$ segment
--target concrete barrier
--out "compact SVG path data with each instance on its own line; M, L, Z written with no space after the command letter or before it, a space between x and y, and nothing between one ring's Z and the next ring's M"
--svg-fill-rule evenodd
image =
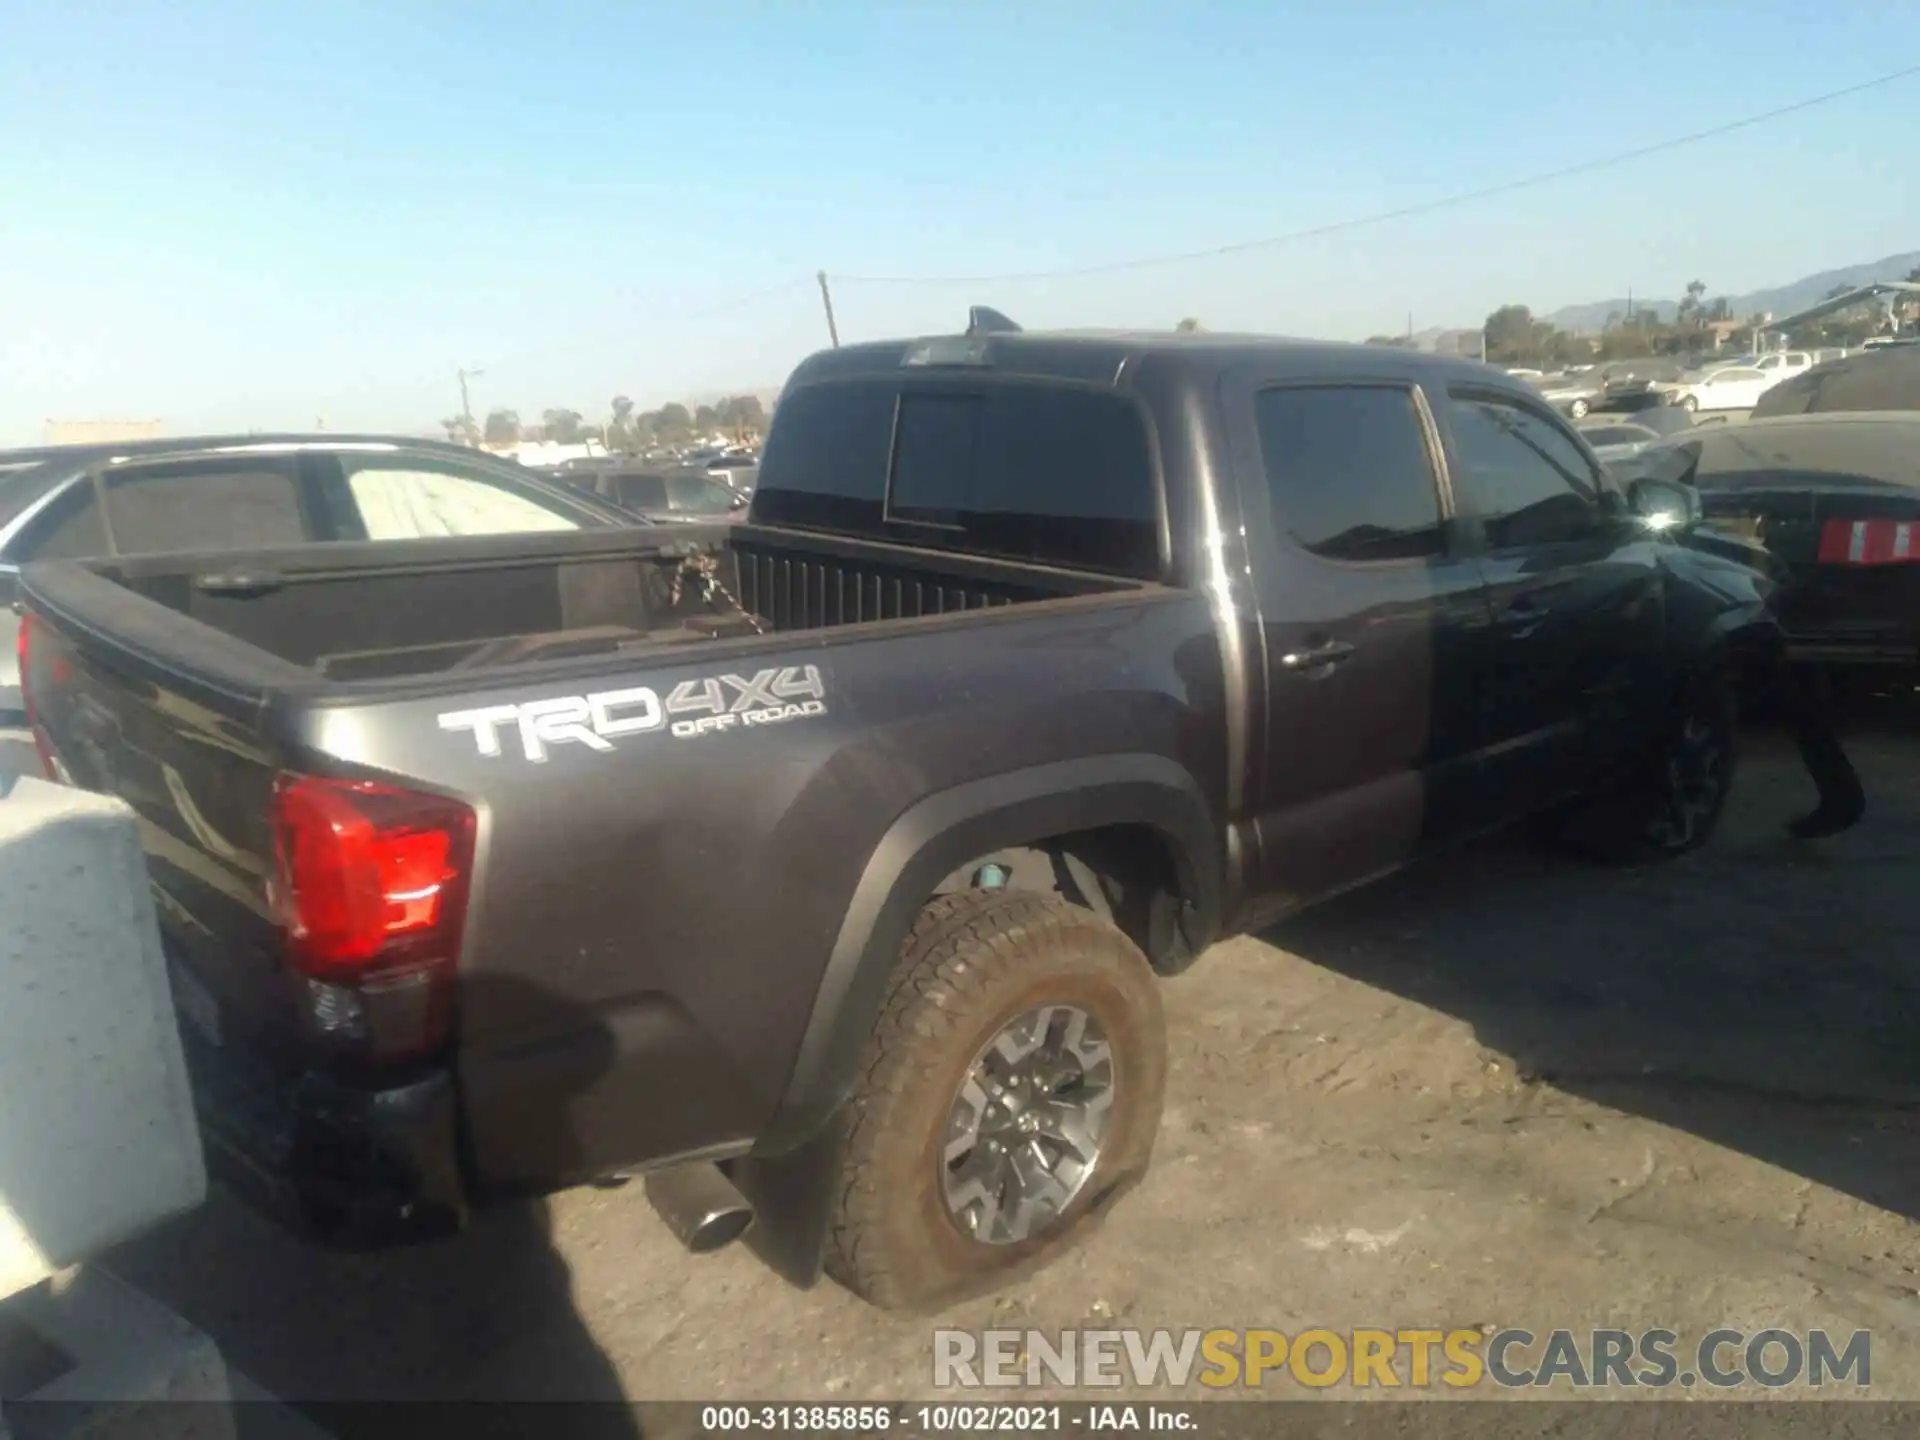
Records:
M14 1440L230 1440L236 1436L233 1387L218 1345L174 1313L97 1267L84 1267L16 1296L6 1307L12 1322L33 1335L50 1359L43 1377L9 1402Z
M13 783L0 808L0 1299L202 1202L207 1185L201 1147L142 855L131 809L117 800L25 777Z
M29 732L22 728L0 727L0 797L4 797L14 781L22 777L42 777L44 772Z

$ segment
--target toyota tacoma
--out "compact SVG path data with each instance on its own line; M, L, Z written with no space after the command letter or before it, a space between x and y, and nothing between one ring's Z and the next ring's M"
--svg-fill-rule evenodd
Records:
M1773 639L1761 577L1678 541L1699 508L1682 487L1650 480L1625 493L1535 390L1482 365L1396 350L1215 335L1029 333L982 309L963 334L834 348L802 363L779 400L749 516L740 523L74 560L25 567L21 648L32 731L58 778L123 797L138 813L211 1152L276 1210L337 1243L382 1243L457 1227L478 1201L636 1174L685 1244L709 1250L741 1234L796 1284L827 1273L881 1306L935 1306L1043 1261L1146 1171L1160 1117L1167 1054L1158 985L1216 942L1514 820L1608 861L1675 857L1707 839L1733 775L1731 673Z

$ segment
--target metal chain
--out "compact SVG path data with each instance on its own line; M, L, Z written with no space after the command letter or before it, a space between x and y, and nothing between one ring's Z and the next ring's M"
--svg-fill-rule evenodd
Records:
M769 633L761 619L733 595L719 578L719 563L717 557L709 552L687 558L672 576L671 603L677 608L681 599L685 580L690 576L699 578L703 588L703 598L711 605L716 594L739 612L748 622L756 634L764 636Z

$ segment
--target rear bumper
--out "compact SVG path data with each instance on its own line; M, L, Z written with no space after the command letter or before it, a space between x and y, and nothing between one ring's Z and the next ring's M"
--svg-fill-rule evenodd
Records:
M307 1239L344 1248L371 1248L407 1244L451 1233L465 1225L470 1203L459 1160L457 1095L451 1076L441 1071L412 1077L405 1083L375 1089L354 1087L317 1073L278 1078L182 1026L183 1042L210 1167L254 1206Z

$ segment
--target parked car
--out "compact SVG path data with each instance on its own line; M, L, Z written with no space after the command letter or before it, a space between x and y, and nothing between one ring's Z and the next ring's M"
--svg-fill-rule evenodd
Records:
M1662 438L1659 431L1636 424L1617 421L1588 421L1579 427L1581 436L1601 461L1610 465L1632 457Z
M18 726L22 719L12 608L20 566L37 559L275 547L301 544L599 528L635 522L633 517L507 461L443 442L345 435L324 437L191 437L0 452L0 726Z
M1633 410L1673 404L1684 382L1684 372L1677 362L1669 359L1649 358L1608 363L1602 370L1603 393L1594 408L1605 410Z
M1734 422L1671 438L1639 455L1628 473L1696 486L1708 528L1758 543L1771 558L1781 621L1796 658L1912 678L1920 663L1920 411L1805 414Z
M723 518L739 518L747 508L749 498L736 490L721 476L708 470L639 468L628 465L611 465L595 471L590 483L597 496L654 520L697 523Z
M876 1304L926 1307L1030 1267L1144 1172L1157 1132L1168 1058L1156 975L1179 972L1212 944L1498 825L1546 811L1564 841L1608 858L1673 858L1711 834L1732 776L1731 662L1773 638L1759 575L1668 542L1659 525L1694 492L1650 478L1624 493L1537 393L1478 364L1381 348L1153 334L1025 335L995 320L953 337L848 345L804 361L781 396L750 517L743 524L39 563L24 572L27 693L51 763L74 783L123 796L140 813L208 1135L245 1187L326 1236L399 1239L458 1223L478 1201L645 1170L650 1197L684 1244L708 1250L752 1227L761 1256L800 1284L826 1271Z
M1690 413L1752 409L1766 392L1779 382L1779 372L1769 373L1750 366L1726 366L1696 377L1689 377L1674 394L1673 403Z
M1575 420L1583 419L1603 398L1605 390L1604 378L1592 369L1581 373L1571 373L1548 377L1533 383L1539 393L1560 413Z

